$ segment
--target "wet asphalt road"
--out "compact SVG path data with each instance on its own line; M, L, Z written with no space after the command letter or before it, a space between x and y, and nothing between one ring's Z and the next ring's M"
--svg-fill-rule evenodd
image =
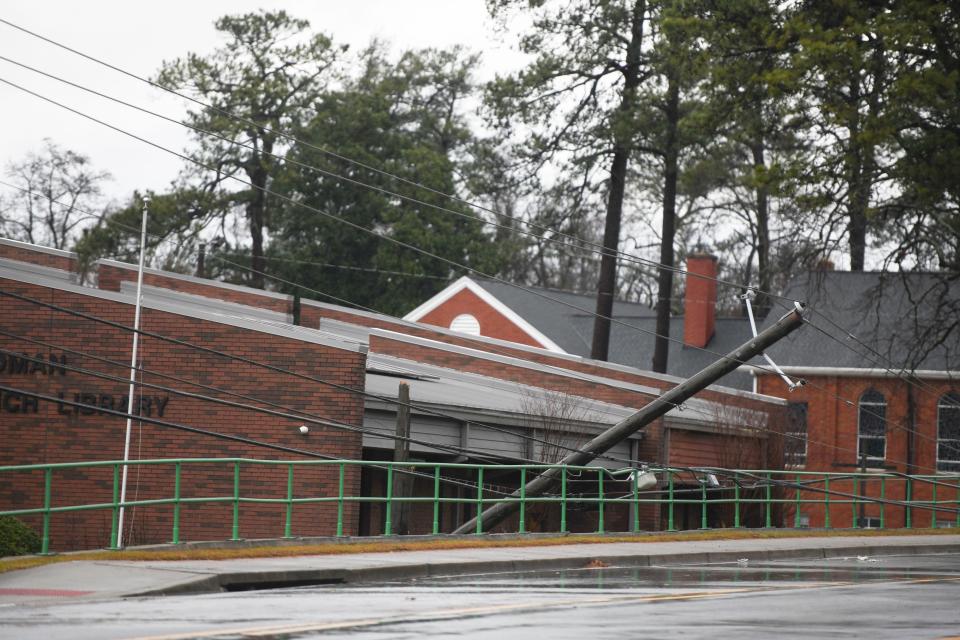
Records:
M415 638L554 639L581 638L940 638L960 634L960 555L946 554L761 563L631 568L589 568L551 572L473 575L353 586L329 585L205 595L137 599L105 602L6 606L0 609L0 638L293 638L347 637L357 639Z

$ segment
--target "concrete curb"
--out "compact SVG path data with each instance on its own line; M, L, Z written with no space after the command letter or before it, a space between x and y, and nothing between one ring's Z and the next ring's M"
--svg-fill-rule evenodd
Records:
M694 551L687 553L652 554L646 553L616 554L591 552L586 544L581 555L564 557L496 560L473 560L446 562L419 562L376 567L242 571L229 571L201 576L175 585L128 594L124 597L141 597L208 593L328 584L350 584L479 573L580 569L595 559L617 567L639 567L665 565L730 563L745 558L751 561L830 559L838 557L863 555L878 556L960 553L960 540L946 540L941 543L914 544L862 545L784 549L747 549L735 551Z

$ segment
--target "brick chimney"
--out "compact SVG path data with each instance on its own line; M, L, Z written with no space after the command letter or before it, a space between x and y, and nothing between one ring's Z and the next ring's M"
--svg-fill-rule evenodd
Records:
M684 307L684 346L702 348L707 346L715 332L715 325L717 290L717 257L709 254L692 254L687 257L686 267L687 273Z

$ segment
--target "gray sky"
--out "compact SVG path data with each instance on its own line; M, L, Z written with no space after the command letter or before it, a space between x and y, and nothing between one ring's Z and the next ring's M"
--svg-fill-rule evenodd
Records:
M309 19L313 28L331 35L334 41L361 48L375 38L389 41L395 50L461 44L483 53L483 76L514 68L517 56L496 37L482 0L289 0L281 2L238 0L167 0L163 2L34 0L4 3L0 17L142 76L152 76L163 62L191 52L210 52L221 42L212 25L221 15L282 8L294 16ZM106 185L107 196L121 201L134 189L164 189L177 174L183 163L178 159L0 83L0 95L4 124L0 131L0 169L5 175L7 164L41 148L44 138L90 157L95 168L110 172L114 179ZM0 54L172 117L182 117L186 109L182 101L6 26L0 23ZM0 61L0 76L173 149L181 150L189 143L185 129L97 98Z

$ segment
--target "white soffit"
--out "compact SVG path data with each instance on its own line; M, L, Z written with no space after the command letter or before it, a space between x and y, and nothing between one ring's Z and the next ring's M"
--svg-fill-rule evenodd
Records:
M458 293L465 289L470 291L505 317L548 351L565 354L564 350L523 318L467 276L462 277L428 300L407 314L403 319L409 321L416 322L449 300Z

